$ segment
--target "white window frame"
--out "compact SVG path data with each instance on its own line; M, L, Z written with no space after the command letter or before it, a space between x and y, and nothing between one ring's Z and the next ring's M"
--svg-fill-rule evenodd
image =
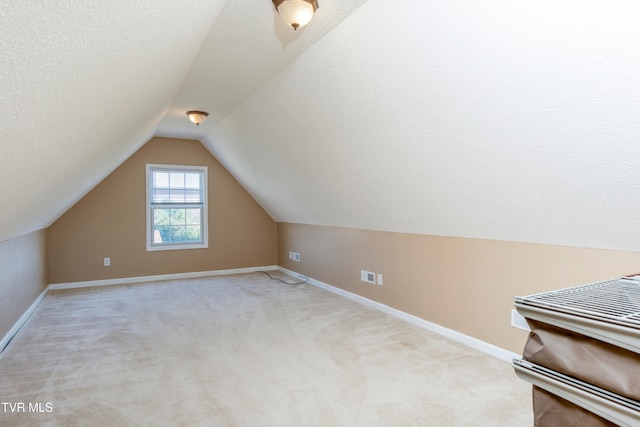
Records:
M146 164L146 251L153 251L177 250L190 249L199 249L208 248L208 168L205 166L168 165L161 164ZM202 241L197 243L179 243L157 244L153 243L154 230L153 215L153 207L151 202L152 176L153 171L180 172L198 172L202 174L202 188L203 196L201 224Z

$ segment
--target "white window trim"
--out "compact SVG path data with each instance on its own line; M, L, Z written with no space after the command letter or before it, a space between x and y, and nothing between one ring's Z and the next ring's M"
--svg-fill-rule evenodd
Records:
M162 164L146 164L146 244L146 251L153 251L179 250L194 249L201 249L208 248L208 168L204 166L170 165ZM203 242L195 244L152 245L154 233L152 227L153 223L151 215L152 210L150 201L151 179L151 171L155 169L164 169L170 171L198 171L203 173L204 188L203 189L203 215L202 224Z

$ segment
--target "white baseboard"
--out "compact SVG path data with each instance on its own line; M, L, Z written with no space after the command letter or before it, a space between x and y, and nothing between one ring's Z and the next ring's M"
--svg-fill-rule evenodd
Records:
M23 314L9 331L5 335L0 342L0 353L2 353L9 343L13 338L19 331L39 305L45 297L49 291L48 286L36 299Z
M145 283L159 281L185 279L206 277L255 272L260 271L272 271L278 268L275 264L270 266L254 267L197 272L181 273L136 277L113 279L87 281L51 284L49 286L49 290L78 289L82 288L120 285Z
M453 330L428 321L380 303L311 278L308 278L308 283L336 294L347 298L364 305L378 310L445 337L505 361L511 364L514 358L518 358L522 356L494 345ZM278 270L293 277L306 279L308 277L282 267L278 267Z

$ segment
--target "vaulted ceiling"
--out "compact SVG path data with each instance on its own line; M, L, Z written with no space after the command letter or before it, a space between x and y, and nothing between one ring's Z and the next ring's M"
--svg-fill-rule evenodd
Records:
M633 1L442 1L323 0L311 24L295 33L280 22L269 0L110 1L91 4L77 1L27 2L4 0L0 4L0 241L48 226L154 135L199 139L277 221L638 251L640 232L640 166L640 7ZM209 120L197 128L183 114L191 108L210 112Z

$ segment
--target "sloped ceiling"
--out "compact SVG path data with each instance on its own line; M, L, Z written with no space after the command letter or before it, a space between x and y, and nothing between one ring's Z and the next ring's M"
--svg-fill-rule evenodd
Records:
M48 225L153 135L199 138L277 221L638 251L640 170L640 8L634 1L440 1L322 0L316 18L302 31L292 32L279 22L269 0L190 1L186 2L109 2L97 4L4 1L0 6L0 109L0 198L0 241ZM186 109L204 109L212 114L199 128L186 121Z
M153 135L158 123L173 99L224 3L220 0L194 0L182 2L155 0L90 2L72 1L49 2L3 0L0 4L0 185L0 241L48 226Z
M464 1L448 2L413 0L399 2L369 1L261 88L204 138L205 142L278 221L353 227L369 229L638 251L640 247L640 51L640 5L631 1Z
M0 214L0 241L48 226L155 134L198 139L278 71L347 16L366 0L329 1L321 6L313 25L295 33L279 21L270 0L111 1L94 3L75 1L52 2L3 0L0 5L0 198L3 204ZM193 127L184 114L187 109L204 109L212 113L211 119L200 128Z

